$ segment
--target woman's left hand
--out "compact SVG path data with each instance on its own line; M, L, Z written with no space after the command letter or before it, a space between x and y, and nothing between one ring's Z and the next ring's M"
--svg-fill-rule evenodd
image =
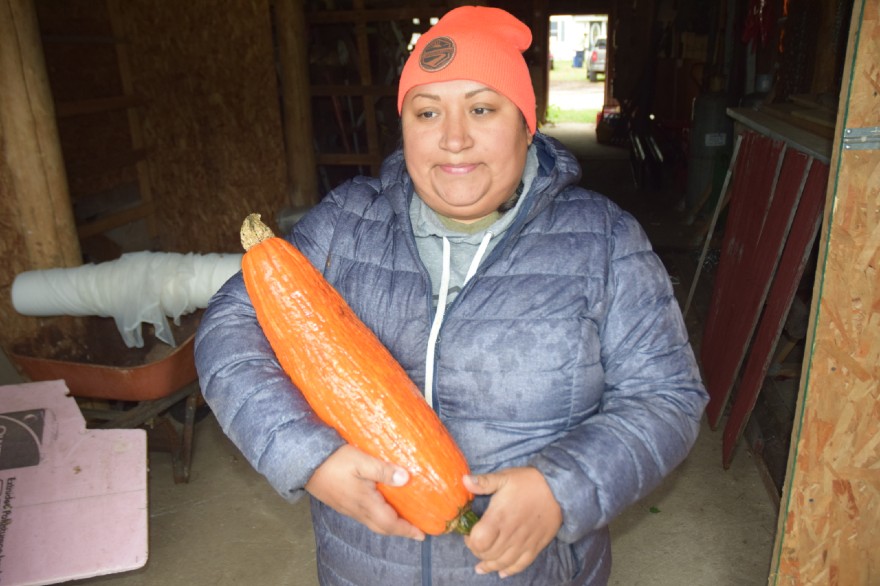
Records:
M509 576L523 571L552 540L562 525L562 512L541 472L532 467L512 468L489 474L464 476L464 486L475 495L492 495L488 508L466 538L465 543L475 556L481 560L475 569L478 574L498 572L501 577Z

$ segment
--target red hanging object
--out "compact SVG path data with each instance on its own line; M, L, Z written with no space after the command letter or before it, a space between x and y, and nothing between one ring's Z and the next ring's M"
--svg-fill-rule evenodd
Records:
M750 0L748 12L746 16L744 30L743 29L742 41L747 44L756 39L761 46L766 45L773 29L774 20L773 15L773 10L771 2L767 0Z

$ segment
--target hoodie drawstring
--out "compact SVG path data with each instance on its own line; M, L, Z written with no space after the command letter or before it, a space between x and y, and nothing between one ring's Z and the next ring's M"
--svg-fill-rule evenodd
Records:
M429 336L426 359L425 398L429 405L433 405L433 391L434 357L436 342L443 317L445 313L446 302L448 295L448 290L450 267L450 245L448 240L444 235L443 240L442 269L439 296L436 309Z
M435 351L440 328L444 317L447 303L451 266L451 248L448 238L444 236L443 241L442 269L440 286L437 305L429 336L426 358L425 399L433 408L433 392ZM475 274L486 251L493 235L491 231L487 231L478 247L462 285L462 289Z
M484 236L478 249L472 261L462 286L466 285L476 272L488 247L490 241L493 236L492 231L487 231Z

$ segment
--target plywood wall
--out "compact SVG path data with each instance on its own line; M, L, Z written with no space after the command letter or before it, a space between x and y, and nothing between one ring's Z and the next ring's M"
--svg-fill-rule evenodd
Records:
M816 584L868 586L880 583L880 376L880 150L879 145L853 145L838 137L832 165L811 319L811 354L805 362L788 478L784 489L771 584ZM880 4L874 0L856 1L837 131L877 128L880 102Z
M128 41L133 91L145 101L141 116L160 237L165 251L222 252L239 250L238 231L245 215L257 211L270 221L287 202L286 169L269 0L255 0L250 2L197 0L188 2L135 0L119 3Z

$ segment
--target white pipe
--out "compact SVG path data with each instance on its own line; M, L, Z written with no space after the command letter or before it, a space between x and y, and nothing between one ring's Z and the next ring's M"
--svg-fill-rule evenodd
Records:
M211 297L229 278L240 270L242 254L213 254L137 252L123 255L117 260L71 268L61 268L23 272L17 275L12 285L12 305L18 313L31 316L53 316L60 315L113 317L127 347L143 347L141 324L148 323L154 326L157 338L174 347L175 342L166 318L171 316L178 325L180 316L207 306Z

